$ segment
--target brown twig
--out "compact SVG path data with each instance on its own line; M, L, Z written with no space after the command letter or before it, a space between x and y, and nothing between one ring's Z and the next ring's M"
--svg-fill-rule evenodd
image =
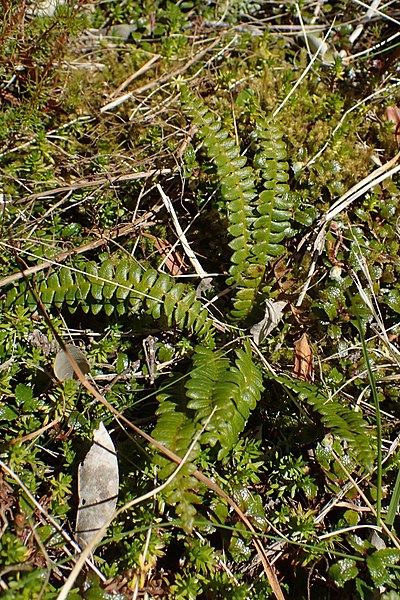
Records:
M154 169L147 171L97 178L92 180L84 180L71 185L65 186L31 194L22 198L15 202L15 204L25 203L25 202L47 197L57 194L76 190L89 187L94 187L108 184L149 178L156 175L170 175L174 170L167 168L165 169Z
M127 235L136 229L162 208L161 204L137 219L132 223L126 224L107 231L102 234L102 237L94 240L77 248L65 251L57 255L52 259L19 271L0 280L0 288L39 272L54 265L58 264L73 256L86 253L105 244L114 239Z

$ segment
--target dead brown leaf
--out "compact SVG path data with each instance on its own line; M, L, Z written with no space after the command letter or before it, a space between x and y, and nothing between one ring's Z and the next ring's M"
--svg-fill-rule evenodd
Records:
M164 263L167 269L173 276L177 276L181 275L185 273L187 269L183 258L178 251L172 249L172 245L168 242L162 239L147 233L141 233L146 237L152 239L155 247L164 260Z
M288 291L295 284L294 280L290 278L290 270L285 264L284 260L279 260L275 263L274 267L274 275L277 283L280 289L284 292Z
M164 263L166 267L173 276L181 275L186 271L186 267L183 259L181 255L175 250L170 251L172 247L170 243L163 240L159 238L155 238L154 241L155 246L161 255L164 259Z
M298 378L304 381L311 381L313 377L312 352L308 342L307 335L304 333L298 341L294 342L295 351L295 355L293 375Z
M387 107L385 112L388 119L388 120L394 124L395 131L394 134L396 140L399 145L400 143L400 109L396 106L392 105Z

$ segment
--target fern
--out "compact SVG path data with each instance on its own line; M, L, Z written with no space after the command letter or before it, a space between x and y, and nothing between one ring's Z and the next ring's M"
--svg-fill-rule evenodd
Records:
M241 155L241 151L227 131L208 109L204 102L185 88L182 92L182 102L184 108L198 128L199 135L203 138L209 156L216 166L221 185L221 194L225 201L229 224L228 231L232 237L229 246L233 251L227 284L236 288L230 318L237 321L246 317L252 309L261 283L264 276L267 262L282 253L284 249L279 244L288 233L289 204L287 164L284 160L286 156L281 134L276 126L268 126L261 115L257 121L259 135L262 139L260 152L256 157L254 166L262 171L265 189L259 196L255 183L257 174L253 167L246 166L247 158Z
M267 262L279 256L284 252L284 248L280 243L290 233L291 201L290 189L287 183L289 178L288 171L289 166L286 160L286 147L282 139L282 133L279 127L271 123L267 123L261 115L256 122L257 134L261 140L260 144L261 150L255 157L254 162L255 167L260 168L264 183L265 190L260 194L257 203L257 211L260 215L254 222L253 237L257 251L257 260Z
M193 362L195 368L191 373L190 378L186 385L187 394L190 399L187 406L196 412L195 420L204 424L214 408L214 415L206 426L206 430L201 439L203 444L214 446L219 442L218 460L223 459L230 451L236 443L247 422L251 410L255 408L263 390L261 374L252 360L249 346L245 344L245 350L238 348L236 352L235 366L231 365L229 360L223 357L221 353L214 353L210 350L201 346L197 347Z
M152 433L153 437L162 443L176 454L183 458L193 441L197 432L196 425L180 407L176 399L177 391L174 387L175 393L161 394L158 398L160 404L156 413L158 417L157 424ZM167 487L164 494L168 503L175 506L176 513L180 516L183 529L190 532L193 528L196 511L195 504L200 504L201 500L199 493L202 485L192 474L197 469L193 461L198 457L200 446L197 441L185 463L173 480ZM175 464L157 453L154 457L154 461L160 468L158 475L163 479L167 479L176 468Z
M86 313L97 314L103 310L108 317L115 311L120 315L127 313L136 313L143 309L155 319L165 318L169 327L175 325L180 328L190 330L213 345L213 323L206 310L202 308L201 303L196 297L196 290L176 281L167 274L160 274L154 269L143 270L137 263L123 259L115 263L110 257L99 266L94 262L83 263L80 269L62 267L48 276L42 273L37 276L37 287L42 301L46 308L53 306L60 309L65 305L72 314L79 307ZM26 304L32 308L36 308L36 299L27 289L25 281L7 291L6 306L17 304Z
M320 389L309 383L284 376L279 376L274 379L287 388L298 394L300 400L306 401L320 416L322 422L326 428L331 430L340 438L346 441L359 462L371 471L373 467L374 454L370 444L370 433L368 424L363 418L360 412L354 410L325 395Z
M199 440L192 450L185 465L167 488L167 498L170 503L175 505L185 530L191 530L196 512L194 505L201 502L199 483L193 476L194 466L193 462L198 456L201 449L218 446L217 460L223 460L236 445L240 434L244 430L251 411L260 399L263 387L261 373L252 360L250 347L246 343L244 348L237 348L236 353L235 365L220 351L215 352L201 346L196 347L193 358L193 368L190 372L185 386L186 394L175 384L167 394L163 393L158 397L159 405L157 412L158 420L152 435L181 457L187 452L196 434L201 433ZM154 461L161 467L159 474L161 478L167 478L175 468L167 459L157 456Z
M246 165L247 161L246 157L242 156L239 148L226 129L221 128L221 124L208 109L202 100L186 89L182 89L182 100L184 108L192 118L204 142L208 154L215 164L221 184L221 192L226 204L227 214L229 223L228 231L233 238L229 245L233 252L231 259L230 276L226 284L236 286L236 295L233 302L232 318L238 320L244 317L250 312L260 283L264 274L265 264L253 265L250 261L255 255L253 250L252 225L255 217L253 202L257 195L255 188L255 175L253 169Z

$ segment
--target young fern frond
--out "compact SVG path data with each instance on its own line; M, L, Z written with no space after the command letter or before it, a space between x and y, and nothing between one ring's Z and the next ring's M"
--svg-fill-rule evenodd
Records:
M196 298L196 290L187 285L177 282L167 274L160 274L154 269L145 270L137 263L124 259L116 261L109 258L98 265L93 261L79 264L79 268L62 267L46 276L43 272L37 275L36 284L41 299L46 308L53 306L60 309L65 305L72 314L80 307L85 313L97 314L103 310L108 317L115 311L120 315L127 313L137 313L142 310L156 319L165 318L168 327L175 326L195 333L198 337L208 341L213 346L212 338L214 326L207 312ZM27 291L25 281L9 289L6 299L6 307L15 304L27 304L33 308L36 308L36 300L32 294Z
M194 504L198 504L201 500L199 496L199 484L193 476L194 462L201 449L217 447L217 460L223 460L235 446L245 427L251 411L260 399L263 388L261 373L252 360L250 346L246 343L243 348L237 348L235 365L220 351L215 352L202 346L196 346L193 358L193 368L190 372L185 386L186 395L175 384L168 392L158 396L159 407L156 413L158 417L157 424L152 433L154 437L183 458L198 433L202 432L198 442L191 452L187 462L167 489L167 500L175 506L186 530L190 530L196 511ZM163 478L167 478L176 467L166 459L157 455L155 459L156 464L162 467L158 474Z
M309 383L299 380L295 380L285 376L279 376L274 379L287 388L298 394L299 399L307 402L321 418L323 425L330 430L341 439L346 441L358 462L371 471L373 467L374 453L370 443L370 430L367 423L363 418L360 412L357 412L350 407L342 404L336 400L328 397L317 387Z

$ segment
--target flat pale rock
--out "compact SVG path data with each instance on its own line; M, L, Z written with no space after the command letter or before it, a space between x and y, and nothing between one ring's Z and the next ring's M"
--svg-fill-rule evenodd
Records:
M94 439L93 444L84 461L80 464L78 472L78 494L79 500L75 532L77 541L82 549L89 544L104 525L109 522L115 511L118 497L119 485L119 473L117 457L114 445L104 425L101 422L99 428L94 431Z

